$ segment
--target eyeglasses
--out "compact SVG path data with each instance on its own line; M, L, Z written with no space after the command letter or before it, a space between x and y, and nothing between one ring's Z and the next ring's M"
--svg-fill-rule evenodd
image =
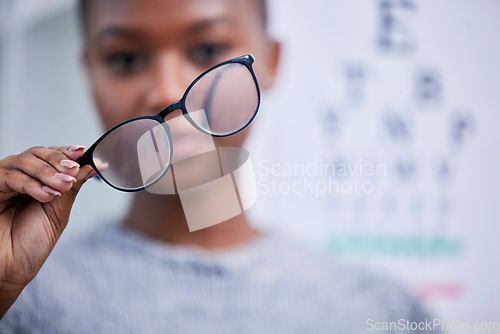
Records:
M100 137L77 161L81 166L90 165L106 183L117 190L131 192L142 190L154 184L164 176L172 163L173 152L172 135L170 128L165 121L166 116L179 109L187 121L202 133L216 137L225 137L238 133L249 125L256 116L260 103L260 91L252 65L255 60L250 54L223 62L205 71L191 83L180 100L173 103L162 110L157 115L138 117L125 121L115 126Z

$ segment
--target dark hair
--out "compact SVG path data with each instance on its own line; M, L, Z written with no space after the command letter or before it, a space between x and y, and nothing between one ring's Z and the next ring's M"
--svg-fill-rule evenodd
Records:
M80 19L80 23L83 29L84 35L87 30L88 16L90 3L94 0L78 0L78 15ZM258 6L259 13L262 18L262 22L264 26L264 29L267 29L268 20L267 5L267 0L248 0Z

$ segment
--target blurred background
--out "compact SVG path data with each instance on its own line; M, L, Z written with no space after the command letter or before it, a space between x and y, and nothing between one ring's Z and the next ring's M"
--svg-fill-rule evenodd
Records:
M342 260L360 265L401 280L439 317L449 321L500 321L500 177L500 133L500 46L497 35L500 30L500 2L496 0L397 0L301 1L269 0L270 30L282 43L283 50L278 83L273 90L264 94L262 108L247 146L252 156L259 198L249 213L256 225L264 229L275 230L330 253ZM90 98L80 60L80 36L74 2L66 0L0 0L0 157L19 153L32 146L91 144L102 132ZM63 239L84 232L105 220L120 219L130 195L115 191L101 182L91 181L80 194Z

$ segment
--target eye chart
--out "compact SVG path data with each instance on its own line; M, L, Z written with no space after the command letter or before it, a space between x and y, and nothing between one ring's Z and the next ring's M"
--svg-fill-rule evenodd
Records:
M500 265L498 261L500 229L499 194L499 136L496 128L499 124L500 45L494 41L500 28L500 3L493 1L438 1L396 0L358 1L311 1L291 6L284 1L271 2L271 10L276 23L271 29L283 42L283 61L277 89L260 116L259 133L263 137L252 136L256 147L254 157L260 204L255 214L258 220L266 220L272 211L274 226L301 239L306 239L345 261L367 266L376 271L401 280L438 316L453 321L493 321L500 315ZM258 152L266 143L268 147L264 153Z

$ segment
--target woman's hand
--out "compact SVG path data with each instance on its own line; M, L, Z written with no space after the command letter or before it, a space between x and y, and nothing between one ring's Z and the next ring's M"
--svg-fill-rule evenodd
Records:
M22 290L35 276L49 255L67 224L74 200L80 188L87 178L94 173L90 166L80 167L75 161L83 154L84 149L81 145L70 147L34 147L18 155L10 156L0 161L0 318L4 315Z

